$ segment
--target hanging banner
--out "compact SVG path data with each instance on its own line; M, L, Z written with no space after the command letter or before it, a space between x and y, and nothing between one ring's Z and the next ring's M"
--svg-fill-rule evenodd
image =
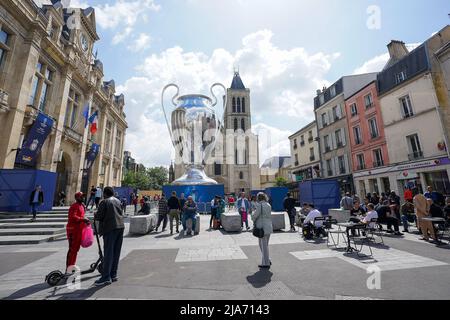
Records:
M32 127L29 131L27 136L23 143L22 147L17 154L16 159L16 163L32 167L36 165L36 161L43 145L46 139L51 131L53 126L54 120L48 116L42 113L39 113Z
M100 145L96 144L92 144L92 145L87 155L86 156L86 162L85 169L88 170L91 168L95 161L100 149Z

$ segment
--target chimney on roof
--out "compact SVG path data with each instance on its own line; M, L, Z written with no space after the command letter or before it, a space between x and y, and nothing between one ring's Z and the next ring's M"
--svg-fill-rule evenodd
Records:
M317 95L318 96L323 92L319 89L316 91Z
M327 88L326 86L323 86L322 92L325 92Z
M404 42L396 40L392 40L387 46L389 51L390 57L391 59L398 60L399 60L410 53L409 52Z

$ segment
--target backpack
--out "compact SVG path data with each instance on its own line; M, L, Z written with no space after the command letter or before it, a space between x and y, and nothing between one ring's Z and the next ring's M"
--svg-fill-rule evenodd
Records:
M313 233L313 229L312 225L308 224L307 224L303 226L302 231L303 236L305 240L309 240L313 239L314 235Z

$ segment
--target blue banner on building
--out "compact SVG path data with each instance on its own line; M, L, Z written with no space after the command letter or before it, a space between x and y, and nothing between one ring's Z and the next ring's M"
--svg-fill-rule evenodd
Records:
M54 120L48 116L42 113L39 113L23 144L22 147L18 153L16 159L16 163L21 164L28 166L35 166L38 156L44 143L51 131L53 126Z
M86 164L85 169L88 170L91 168L95 161L100 149L100 145L96 144L92 144L92 145L86 157Z

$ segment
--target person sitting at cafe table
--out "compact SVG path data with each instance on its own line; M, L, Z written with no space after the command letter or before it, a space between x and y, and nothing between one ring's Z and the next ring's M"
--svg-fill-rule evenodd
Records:
M397 216L395 208L391 205L389 205L389 201L385 201L377 210L378 218L378 222L381 223L386 223L387 225L387 233L393 233L396 235L403 235L399 230L399 219L397 219ZM393 232L392 227L394 227L394 231Z
M372 221L372 219L378 219L378 215L377 211L375 211L374 207L375 207L372 203L368 203L370 204L367 204L368 213L363 215L358 216L358 218L353 219L353 221L354 225L352 226L347 227L346 231L347 237L347 243L350 244L350 233L352 233L352 236L355 236L355 230L361 228L365 225L369 226L371 228L375 228L376 224L370 221ZM363 234L365 234L364 232L363 230Z
M349 222L358 223L360 223L362 217L366 215L366 211L361 206L359 201L354 201L353 207L350 211L351 218L350 216ZM352 236L355 236L356 235L356 231L353 229L351 230Z
M318 210L317 210L313 204L308 204L308 208L309 212L305 219L303 223L303 227L307 226L308 224L313 225L314 225L316 232L317 235L321 234L325 236L326 236L326 232L323 228L323 221L315 221L315 218L323 217L322 213Z
M407 232L408 234L409 230L408 227L409 227L408 223L416 223L417 226L417 218L415 214L415 209L412 200L406 200L406 201L401 207L401 215L402 223L404 228L403 232Z

